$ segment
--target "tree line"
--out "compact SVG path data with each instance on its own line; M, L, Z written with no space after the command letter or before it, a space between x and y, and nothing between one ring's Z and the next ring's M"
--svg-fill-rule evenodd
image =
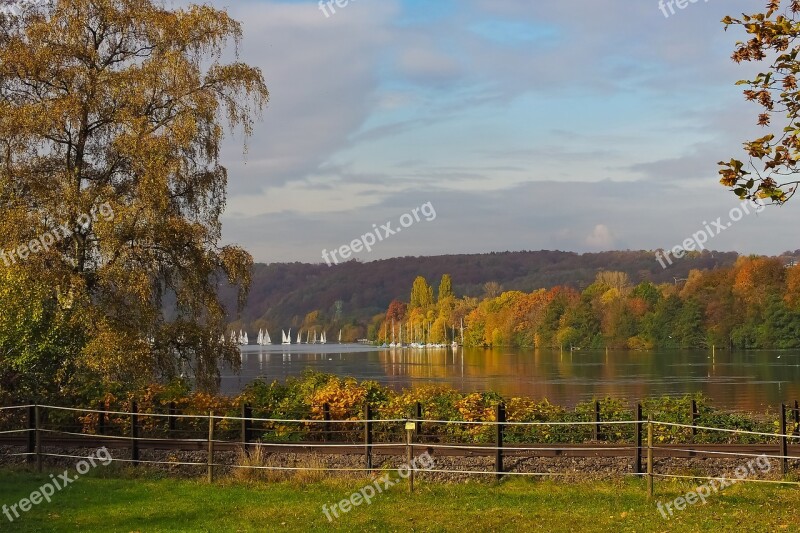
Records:
M408 303L394 300L384 315L376 316L370 326L371 337L381 343L396 338L403 327L404 339L438 343L460 340L460 326L463 321L465 327L463 341L465 346L513 346L517 347L650 350L655 349L696 349L712 347L747 349L784 349L800 347L800 266L786 265L780 258L740 257L731 267L691 271L685 280L658 284L648 281L633 284L625 272L600 271L593 282L582 291L563 285L531 292L505 291L497 284L487 283L483 297L456 297L452 291L452 281L448 275L443 276L435 299L433 289L422 276L415 279Z

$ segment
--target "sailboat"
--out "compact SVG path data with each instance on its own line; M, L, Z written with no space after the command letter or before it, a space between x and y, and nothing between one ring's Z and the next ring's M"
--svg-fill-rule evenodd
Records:
M291 330L290 328L288 336L284 330L282 330L282 344L285 345L289 345L291 344L291 340L290 336L291 334Z
M321 335L321 337L320 344L324 344L323 345L327 343L326 334L326 333L324 330Z
M298 331L297 338L297 344L302 344L301 337L301 331Z
M340 329L338 337L338 343L341 344L342 342L342 330Z
M247 332L244 333L243 341L243 345L247 346L248 344L249 346L249 338Z
M317 335L316 331L314 331L313 342L313 344L317 344Z
M267 329L265 329L265 335L263 341L263 345L268 346L272 344L272 342L269 333Z
M259 329L259 332L257 338L256 344L260 346L263 345L263 333L262 329Z

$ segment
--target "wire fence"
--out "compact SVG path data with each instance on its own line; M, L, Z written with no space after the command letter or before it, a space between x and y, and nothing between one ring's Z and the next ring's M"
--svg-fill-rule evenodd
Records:
M713 479L800 486L789 478L793 466L800 466L800 437L796 423L800 410L782 405L774 433L699 424L693 415L691 425L642 417L640 405L631 420L600 420L599 409L590 421L507 421L505 404L498 404L492 420L474 421L430 419L421 416L385 419L377 417L369 405L364 406L363 415L349 419L332 419L327 413L323 419L254 417L251 408L244 404L241 416L179 413L171 405L167 413L139 412L134 401L128 411L78 408L47 405L0 406L0 444L8 446L3 457L23 457L41 472L46 459L83 459L87 457L63 450L108 446L124 452L110 461L136 466L147 465L203 467L210 482L222 470L340 473L370 473L388 468L376 463L376 456L409 459L422 450L439 458L490 458L478 468L451 461L449 467L425 468L426 473L468 476L497 476L559 477L568 472L526 470L519 465L526 459L570 457L624 459L630 468L622 474L647 478L648 495L652 495L655 479ZM656 458L743 459L763 458L779 465L780 479L710 477L659 471ZM355 460L343 465L301 464L270 464L246 459L263 451L274 455L282 453L349 456ZM589 435L584 441L558 444L523 440L536 435L535 431L561 427ZM141 450L167 450L194 453L194 460L142 458ZM221 452L238 451L240 460L219 461ZM700 443L694 438L700 434L729 436ZM675 442L675 434L689 436L683 442Z

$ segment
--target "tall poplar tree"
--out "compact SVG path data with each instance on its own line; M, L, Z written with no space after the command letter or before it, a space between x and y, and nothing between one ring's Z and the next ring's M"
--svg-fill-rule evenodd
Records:
M453 296L451 276L448 274L444 274L441 279L438 291L438 302L442 302L444 300Z

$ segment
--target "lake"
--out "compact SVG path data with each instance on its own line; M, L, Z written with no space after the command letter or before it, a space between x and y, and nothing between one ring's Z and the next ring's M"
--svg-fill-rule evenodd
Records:
M656 351L652 352L604 351L567 351L504 349L380 350L370 346L328 344L330 345L252 346L242 348L242 366L239 374L228 369L223 371L222 388L224 393L235 394L248 383L259 378L282 381L291 376L298 376L307 368L333 374L377 381L398 390L428 384L448 385L465 392L493 390L507 397L522 396L548 400L559 405L572 406L578 401L607 396L631 400L649 397L700 392L713 399L717 407L740 410L761 410L800 398L800 351L755 351L749 352L707 351Z

